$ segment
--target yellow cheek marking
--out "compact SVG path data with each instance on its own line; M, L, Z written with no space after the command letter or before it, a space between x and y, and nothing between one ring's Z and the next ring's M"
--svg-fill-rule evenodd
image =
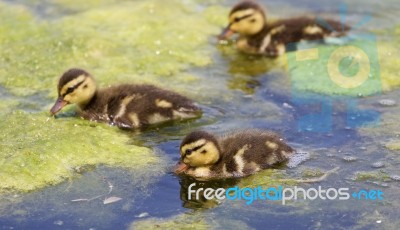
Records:
M303 29L303 33L310 35L323 33L323 30L318 26L314 25L312 26L308 26Z
M201 139L194 142L190 143L189 143L183 146L182 149L182 150L191 149L192 149L198 146L203 145L207 142L206 141L205 139Z
M181 154L182 156L187 149L192 149L198 146L202 145L206 143L206 140L205 139L201 139L194 142L190 143L189 143L183 146L182 146L181 150Z
M265 143L267 147L273 150L276 150L278 148L278 144L275 143L270 141L266 141L266 143Z
M172 103L165 100L160 99L156 99L155 102L156 106L162 108L171 108L173 106Z
M64 99L66 101L70 102L71 100L71 96L73 95L69 94L65 96Z
M200 167L209 166L214 164L218 161L219 157L219 152L215 145L211 142L206 142L204 146L202 148L198 149L190 154L185 156L184 161L186 163L192 166L196 167ZM187 149L192 149L199 146L200 145L194 145L194 143L183 146L181 150L182 157ZM203 153L202 152L203 150L207 150L207 152ZM199 143L203 143L198 141L197 141ZM204 139L201 140L205 141Z
M137 114L135 113L130 113L129 116L130 121L131 121L133 126L135 127L139 127L140 125L140 121Z
M125 114L127 105L135 98L135 95L130 95L132 96L128 96L124 98L121 102L120 108L118 112L115 117L117 118L123 116Z
M70 81L66 84L64 85L60 91L60 95L64 95L67 91L69 87L73 87L74 86L85 79L87 77L84 75L80 75L80 76ZM83 85L85 83L84 81Z

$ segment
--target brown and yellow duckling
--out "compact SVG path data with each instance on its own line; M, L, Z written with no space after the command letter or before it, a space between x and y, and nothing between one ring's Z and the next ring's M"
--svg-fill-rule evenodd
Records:
M260 5L253 1L242 1L232 8L229 15L229 24L219 36L219 39L227 39L236 33L240 35L236 43L237 48L243 52L253 54L259 54L274 57L280 56L286 52L286 45L290 43L295 43L304 40L320 40L329 37L339 37L344 35L350 30L349 26L341 24L340 22L328 19L324 20L329 28L325 28L317 23L316 18L306 17L293 18L280 20L270 23L267 22L265 10Z
M152 85L143 85L123 84L101 89L97 88L94 78L87 72L81 69L70 69L63 74L60 79L58 85L58 99L50 111L53 116L68 104L77 104L80 109L80 116L86 119L91 120L105 122L115 125L121 128L137 128L152 124L155 124L171 120L178 120L198 117L201 113L200 109L189 99L177 93L159 88Z
M277 164L284 162L293 154L294 150L288 145L278 136L272 132L251 129L239 132L232 133L222 137L216 137L209 133L202 131L196 131L191 133L184 138L181 144L180 149L181 161L175 166L174 171L178 174L183 173L193 177L205 179L222 178L242 177L250 175L264 169L270 168Z

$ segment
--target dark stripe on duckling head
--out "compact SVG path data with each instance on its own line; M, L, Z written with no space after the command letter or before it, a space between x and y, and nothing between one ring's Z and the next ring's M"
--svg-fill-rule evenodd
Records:
M217 144L217 141L215 137L211 134L204 131L195 131L189 134L183 139L181 144L180 147L181 149L184 145L188 144L193 143L201 139L206 139L204 140L215 142L213 143Z
M61 77L58 84L58 89L59 93L60 91L64 85L65 85L72 80L82 75L87 76L91 75L83 69L73 68L68 70L61 76Z
M192 149L192 151L196 151L205 146L206 143L205 143L203 144L202 144Z
M245 15L241 17L236 17L234 18L234 22L238 22L244 19L251 17L253 14L247 14L249 15Z
M68 88L66 92L62 95L60 96L64 97L69 94L71 93L76 89L82 84L86 81L84 80L80 82L75 85Z
M203 144L202 144L198 146L197 146L194 148L190 149L186 149L182 157L183 160L187 155L189 155L194 152L198 150L206 145L206 143L205 143Z

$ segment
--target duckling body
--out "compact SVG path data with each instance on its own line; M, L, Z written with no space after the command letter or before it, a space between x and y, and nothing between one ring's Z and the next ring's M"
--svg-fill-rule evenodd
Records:
M54 115L66 105L76 103L80 109L80 116L86 119L91 120L105 122L115 125L121 128L137 128L152 124L160 123L171 120L177 120L198 117L200 113L200 109L189 99L174 92L162 89L152 85L142 85L124 84L101 89L97 89L96 85L92 76L86 71L79 69L70 69L64 73L60 79L58 87L59 97L57 101L50 112Z
M227 39L235 33L240 34L236 44L237 48L245 53L265 55L267 56L276 57L285 53L287 44L299 42L303 40L322 40L328 37L338 37L346 34L350 27L333 20L324 20L329 28L327 28L318 24L316 18L308 17L302 17L279 20L271 23L267 22L264 9L259 5L252 1L244 1L232 8L229 17L229 24L219 37L221 39Z
M223 137L216 137L204 131L195 131L184 138L180 148L181 160L177 165L175 169L175 173L184 173L192 177L209 179L216 178L221 178L244 177L255 173L261 170L273 167L276 164L281 163L287 160L294 150L290 146L283 142L281 138L275 134L267 131L255 130L253 129L229 134Z

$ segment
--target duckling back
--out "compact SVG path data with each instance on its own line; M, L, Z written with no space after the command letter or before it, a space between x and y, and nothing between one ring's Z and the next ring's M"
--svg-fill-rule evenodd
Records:
M98 92L92 102L82 109L82 116L88 119L95 120L105 121L123 128L136 128L164 122L171 120L180 120L198 117L201 113L200 109L188 98L177 93L159 88L152 85L136 85L124 84L103 89Z
M253 129L240 132L233 133L221 138L220 142L222 155L221 162L222 173L226 177L230 175L235 177L240 176L246 176L264 169L270 168L277 164L284 162L293 154L294 150L288 145L278 136L271 132L256 130Z

